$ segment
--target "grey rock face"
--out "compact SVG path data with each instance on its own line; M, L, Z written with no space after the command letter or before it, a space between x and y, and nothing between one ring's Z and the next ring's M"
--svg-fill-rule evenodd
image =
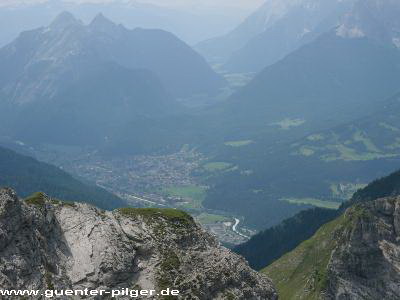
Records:
M369 299L400 299L400 197L395 198L386 198L356 206L348 211L355 215L354 222L349 223L346 230L338 238L343 239L334 251L328 268L329 284L326 299L350 299L354 300Z
M312 41L320 35L329 31L337 26L343 16L350 11L357 0L283 0L267 0L259 9L235 29L226 35L205 41L197 45L198 51L211 60L216 60L222 62L227 70L238 72L257 72L268 66L273 64L300 47Z
M337 30L337 34L345 38L369 38L373 40L400 48L400 21L399 17L400 11L400 3L396 0L359 0L356 4L351 12L346 15Z
M277 299L277 295L269 279L251 269L241 257L220 246L214 238L203 230L187 215L178 216L132 209L106 212L85 204L65 203L41 196L26 202L18 199L15 193L9 189L1 189L0 194L0 286L4 289L103 289L107 290L124 288L135 289L153 289L159 291L168 287L180 291L179 299Z
M317 0L272 0L265 3L264 7L259 10L266 18L264 30L248 40L246 44L237 51L231 55L224 67L228 70L233 71L257 72L279 61L292 52L313 41L319 36L328 32L337 26L344 14L351 9L355 1L353 0L346 0L342 1L332 0L323 1Z
M146 70L152 72L160 81L170 94L177 98L185 97L210 92L216 92L226 84L223 78L214 72L204 59L186 44L170 33L162 30L136 28L130 30L107 19L101 13L87 26L68 13L61 13L49 26L23 32L11 43L0 49L0 93L4 93L9 98L11 103L16 103L20 105L44 100L40 98L54 99L64 80L70 77L79 76L72 71L76 68L81 72L93 64L114 63L131 70Z

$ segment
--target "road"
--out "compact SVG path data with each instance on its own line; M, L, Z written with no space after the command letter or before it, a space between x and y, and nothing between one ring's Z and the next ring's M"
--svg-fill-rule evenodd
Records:
M232 230L237 234L245 238L249 239L250 237L243 234L237 230L237 226L239 225L240 221L239 219L235 218L235 223L232 227Z
M166 207L166 205L159 203L154 202L149 200L132 195L126 194L117 194L118 196L122 198L126 198L135 200L149 203L156 206L162 206Z

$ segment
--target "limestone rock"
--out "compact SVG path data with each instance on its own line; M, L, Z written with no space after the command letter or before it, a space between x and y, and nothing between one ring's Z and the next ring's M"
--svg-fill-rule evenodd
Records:
M327 299L350 299L354 300L371 299L400 299L400 201L400 197L394 197L381 199L363 204L357 205L345 212L352 215L351 225L341 233L341 241L333 253L328 268L329 283L327 291Z
M38 194L28 200L20 201L13 190L3 188L0 192L0 286L4 289L23 289L88 290L139 289L153 289L157 291L167 288L180 290L180 299L277 299L277 295L271 281L266 277L250 269L244 259L219 245L215 238L200 228L188 214L174 210L140 209L123 209L111 212L104 211L85 204L69 203L53 200L42 194ZM151 299L163 299L160 295ZM86 299L107 299L91 297Z

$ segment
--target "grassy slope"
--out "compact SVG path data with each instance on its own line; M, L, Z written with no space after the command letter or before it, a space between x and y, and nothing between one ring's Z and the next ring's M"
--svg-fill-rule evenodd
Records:
M228 222L232 220L233 219L220 215L206 213L202 213L195 217L201 224L210 224L220 222Z
M129 217L135 217L140 216L147 219L151 219L159 217L171 222L177 222L189 224L194 224L193 219L190 215L182 211L170 208L165 209L155 208L121 208L117 210L123 215Z
M318 208L310 209L299 213L292 217L285 220L278 226L273 227L259 233L252 237L249 241L234 248L235 252L245 257L253 268L260 270L288 252L295 249L301 242L311 238L320 227L336 218L346 209L358 203L385 197L399 195L400 193L400 170L387 176L374 181L367 186L357 191L349 201L343 203L339 210L335 211ZM353 186L345 190L351 190L358 186Z
M330 201L326 201L312 198L299 198L301 199L293 198L283 198L282 201L286 201L293 204L304 204L311 205L317 207L325 208L330 209L338 209L342 203Z
M204 187L194 185L191 185L187 186L172 186L165 189L164 190L164 194L168 196L179 197L180 197L190 202L186 204L182 207L191 209L202 208L202 203L205 197L206 193L206 188Z
M344 222L345 217L343 216L321 227L311 239L305 241L294 250L285 255L271 265L261 271L271 277L275 284L282 300L289 299L317 299L325 287L327 278L326 271L332 252L336 244L334 237L336 231Z
M315 299L320 299L320 295L323 294L329 279L327 273L329 264L333 251L337 245L343 243L348 231L352 230L355 224L368 213L363 206L363 204L357 204L348 210L338 218L322 226L313 237L305 241L292 251L286 254L269 266L263 269L262 272L269 276L273 281L278 289L281 300L298 299L304 299L308 300Z

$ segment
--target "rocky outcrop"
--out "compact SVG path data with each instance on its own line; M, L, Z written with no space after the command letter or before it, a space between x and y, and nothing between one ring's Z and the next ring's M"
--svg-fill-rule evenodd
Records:
M400 299L400 197L389 197L373 201L356 204L335 220L322 226L313 237L299 245L296 249L288 253L263 270L275 282L281 300L303 299L328 300L347 300L386 299L391 300Z
M21 202L12 190L3 188L0 192L0 285L2 289L53 289L57 290L70 289L108 290L125 288L134 289L153 289L157 291L167 288L179 290L181 295L175 299L278 299L270 279L250 269L244 259L221 247L215 239L199 227L190 216L177 210L139 209L122 209L111 212L101 210L86 204L68 203L50 199L41 193ZM153 299L163 299L160 295Z
M340 242L334 251L328 267L328 276L327 299L350 299L354 300L371 299L400 299L400 197L390 197L357 205L346 212L348 220L345 228L339 237Z

